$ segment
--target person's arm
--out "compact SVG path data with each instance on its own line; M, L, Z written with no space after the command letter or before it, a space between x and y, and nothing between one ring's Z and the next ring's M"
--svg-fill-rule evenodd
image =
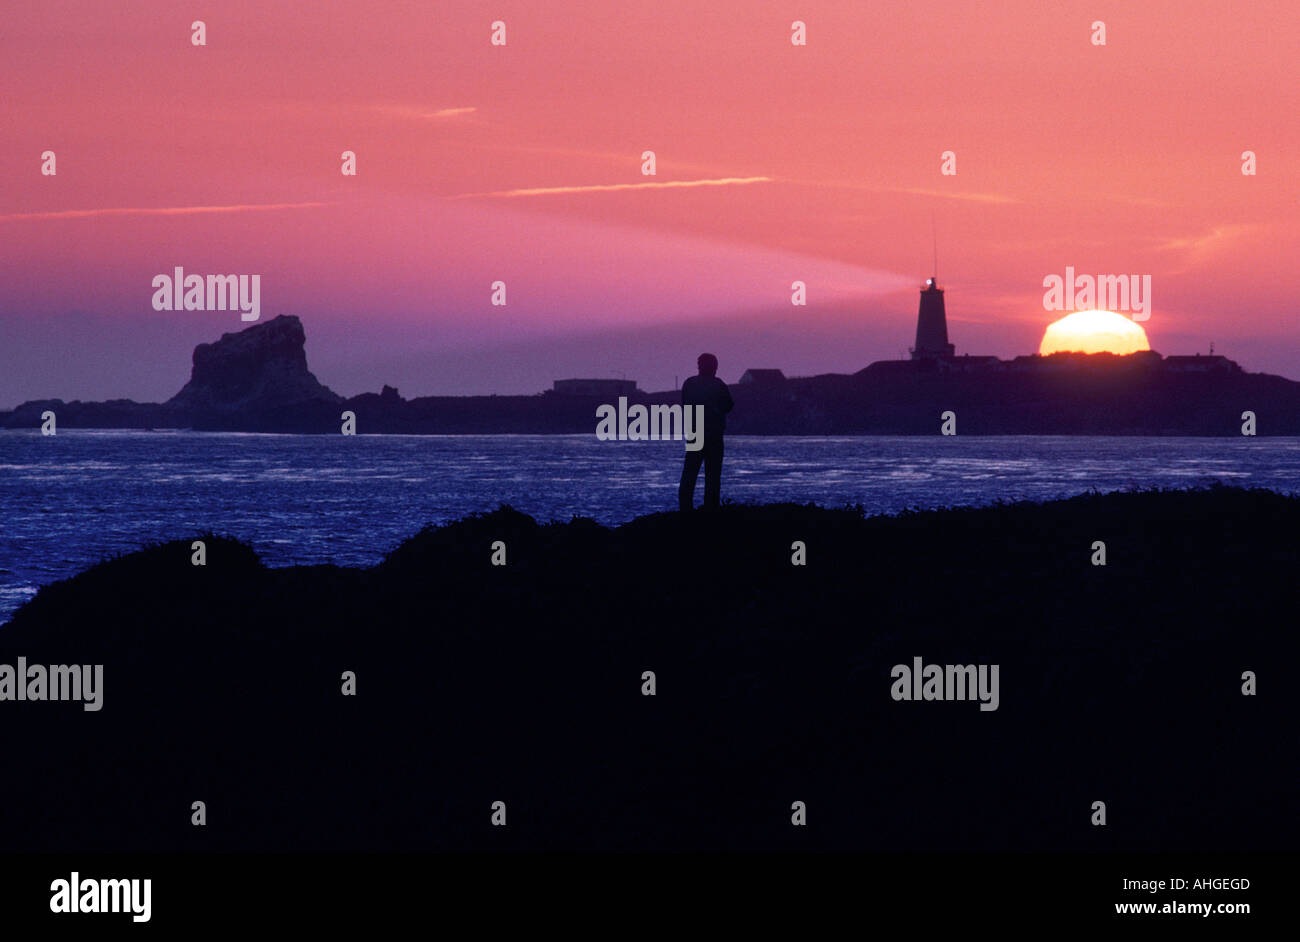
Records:
M729 413L734 408L734 402L727 386L724 382L720 381L722 396L722 403L721 410L723 414Z

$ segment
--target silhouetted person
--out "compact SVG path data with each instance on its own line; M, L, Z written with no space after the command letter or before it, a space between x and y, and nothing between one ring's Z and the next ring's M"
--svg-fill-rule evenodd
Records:
M681 390L681 400L684 412L696 405L704 405L703 447L695 451L687 450L679 488L679 506L682 511L692 511L695 486L701 464L705 465L704 509L718 509L720 502L720 487L726 414L732 410L734 404L727 385L716 376L718 361L714 355L705 352L698 357L698 375L686 379Z

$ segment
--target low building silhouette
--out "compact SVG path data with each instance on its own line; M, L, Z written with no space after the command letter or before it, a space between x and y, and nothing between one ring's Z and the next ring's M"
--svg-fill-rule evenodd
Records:
M1240 366L1233 361L1221 355L1204 355L1197 354L1192 356L1181 355L1164 357L1164 365L1166 369L1179 372L1186 372L1207 373L1211 372L1228 373L1241 371Z
M740 384L757 386L762 387L779 385L785 382L786 378L781 369L747 369L739 380Z

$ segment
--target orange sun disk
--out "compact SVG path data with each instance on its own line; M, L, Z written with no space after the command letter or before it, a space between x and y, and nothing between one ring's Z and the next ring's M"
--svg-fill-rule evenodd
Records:
M1072 313L1054 322L1047 327L1040 345L1039 354L1044 355L1061 352L1069 352L1126 354L1150 350L1150 346L1144 329L1128 317L1112 312L1100 310L1086 310Z

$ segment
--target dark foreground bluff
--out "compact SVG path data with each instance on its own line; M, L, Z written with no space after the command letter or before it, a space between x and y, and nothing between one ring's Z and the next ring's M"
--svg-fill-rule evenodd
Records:
M791 506L729 507L716 516L652 515L611 531L586 520L544 526L507 509L418 533L375 569L263 568L249 547L207 536L207 566L193 567L190 537L114 560L42 591L0 633L0 664L103 664L102 710L90 713L73 703L0 701L7 757L0 783L0 850L994 849L1231 851L1296 846L1296 580L1300 501L1265 491L1218 490L1077 497L1073 500L864 519L858 512ZM975 699L898 700L895 668L922 665L998 666L996 710ZM491 566L494 541L505 543L506 566ZM205 802L206 826L192 826L193 802ZM356 696L341 695L345 671L355 672ZM1243 672L1254 672L1257 695L1243 696ZM504 802L506 826L492 826L493 803ZM793 543L805 545L806 566L792 566ZM1098 540L1105 543L1106 566L1092 565ZM801 801L807 825L792 825Z

